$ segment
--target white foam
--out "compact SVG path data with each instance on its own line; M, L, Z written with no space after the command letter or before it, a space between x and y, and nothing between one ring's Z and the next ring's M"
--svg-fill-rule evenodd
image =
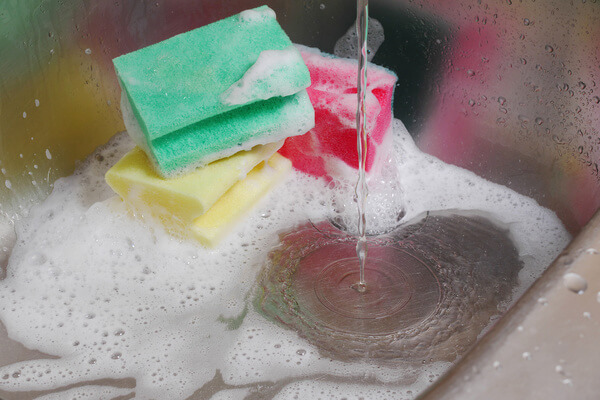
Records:
M329 112L337 114L340 125L350 129L356 129L356 109L357 105L356 84L354 80L348 81L349 85L345 87L339 82L329 82L322 79L312 83L312 88L323 92L339 94L335 99L319 97L320 103L314 104L315 108L328 110ZM365 107L368 113L367 131L373 130L376 118L370 117L380 114L381 106L372 90L380 85L394 85L396 78L395 72L369 62L368 67L369 74L368 81L368 88L365 100ZM332 59L332 56L317 49L301 45L295 45L297 49L307 57L310 57L310 65L317 69L330 70L333 65L341 70L343 74L348 74L348 71L352 71L352 76L356 76L358 61L349 59Z
M240 22L251 23L261 22L266 19L276 19L276 13L270 8L266 6L263 6L258 8L242 11L239 15Z
M294 94L308 86L298 86L297 77L299 74L299 70L306 68L299 52L295 47L291 46L282 50L266 50L261 52L257 60L246 72L242 78L230 86L221 96L221 100L224 104L233 105L238 105L250 103L261 100L266 100L276 96L284 97Z
M361 396L368 398L411 398L428 385L432 375L439 376L449 364L427 364L417 369L379 366L365 361L343 362L322 357L310 343L264 319L253 309L248 295L267 254L278 241L277 233L309 219L318 220L331 215L332 192L324 182L293 171L289 178L268 195L217 249L206 250L195 242L170 237L160 226L143 215L132 216L104 182L104 172L133 146L127 135L119 135L84 162L72 176L56 180L54 190L44 203L34 207L26 218L14 222L18 239L10 257L6 279L0 282L0 316L13 340L58 358L31 360L0 367L0 389L10 391L45 390L106 378L136 378L135 398L185 399L206 384L207 396L233 397L264 388L265 382L273 382L276 398L292 398L297 393L335 398ZM470 172L444 164L433 157L420 153L401 123L395 122L397 172L404 188L407 219L425 210L468 209L488 211L509 227L525 258L520 292L553 260L570 238L555 215L533 201L499 185L489 183Z
M90 400L109 400L128 395L132 393L132 389L117 388L109 386L88 385L90 386L79 387L45 395L36 397L36 400L62 400L67 399Z

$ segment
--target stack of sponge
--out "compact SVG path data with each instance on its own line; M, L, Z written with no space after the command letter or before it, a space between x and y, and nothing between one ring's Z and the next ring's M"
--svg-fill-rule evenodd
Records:
M250 206L292 167L287 159L276 153L285 138L303 134L314 126L314 111L306 90L310 83L310 74L300 54L276 21L275 12L263 5L117 58L113 60L122 91L122 111L127 130L137 146L106 173L107 183L134 209L149 210L170 228L188 230L207 246L214 246Z

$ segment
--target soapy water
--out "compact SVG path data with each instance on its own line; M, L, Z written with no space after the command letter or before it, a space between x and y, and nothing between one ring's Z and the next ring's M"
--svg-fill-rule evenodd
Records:
M145 215L131 213L104 182L104 173L134 144L122 133L91 155L72 176L56 180L53 194L14 224L17 238L8 258L5 280L0 281L0 317L12 339L49 356L0 366L0 397L10 399L30 393L37 395L101 398L127 396L142 399L269 398L413 398L445 370L473 339L537 278L570 239L555 215L524 196L419 152L400 121L394 121L394 156L398 174L403 184L407 224L387 232L397 245L395 257L418 259L427 269L413 287L429 287L431 292L422 301L424 311L414 312L411 321L405 319L398 337L388 336L397 320L388 318L368 341L373 319L365 319L362 332L351 325L344 332L333 317L299 321L290 317L287 303L267 314L265 305L279 301L280 297L270 297L261 305L270 268L262 268L281 248L278 234L312 221L322 232L337 229L321 227L318 222L333 220L336 215L356 215L353 207L332 215L331 205L339 194L324 181L295 172L260 203L217 249L203 249L195 241L169 236L161 226ZM452 257L475 257L481 248L463 241L467 249L456 249L454 239L466 226L507 243L509 261L519 263L512 271L494 271L491 264L480 266L488 273L457 263ZM478 210L498 223L460 212L432 213L425 219L418 218L432 210ZM352 351L345 353L335 343L353 344L363 357ZM332 295L323 286L312 305ZM413 304L403 300L390 305L404 311ZM396 221L396 215L383 214L372 218ZM334 315L353 313L353 309L329 310ZM341 343L322 336L335 331ZM477 300L491 286L498 291ZM495 255L493 243L483 248ZM322 274L335 274L335 265Z

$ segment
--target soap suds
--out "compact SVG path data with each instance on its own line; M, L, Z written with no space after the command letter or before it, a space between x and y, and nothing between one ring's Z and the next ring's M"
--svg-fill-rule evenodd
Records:
M252 23L261 22L265 19L269 18L274 19L276 18L276 14L270 7L264 6L257 9L252 9L243 11L239 14L240 22L247 23Z
M83 162L72 176L56 180L54 190L45 202L32 208L28 216L14 223L18 239L8 261L7 278L0 282L0 317L13 340L58 358L23 361L0 368L0 389L8 391L43 391L105 378L135 378L135 399L185 399L198 390L208 397L244 396L247 392L275 396L279 399L327 397L412 398L449 367L448 363L427 363L416 367L378 364L370 361L344 362L321 356L319 350L298 335L266 320L249 303L253 285L269 250L278 243L277 233L308 220L318 221L331 216L331 203L342 194L321 181L295 171L263 200L217 249L206 250L193 241L170 237L161 226L143 214L132 215L104 182L104 173L134 145L127 135L121 133ZM419 151L400 121L394 121L396 173L403 186L407 220L427 210L484 210L509 227L524 262L516 295L522 293L571 239L553 212L540 207L536 202L504 187L485 181L469 171L445 164ZM87 386L58 392L65 396L80 393L101 399L107 388ZM382 221L397 217L387 215L375 217Z
M221 101L228 105L238 105L250 103L261 100L266 100L276 96L288 96L294 94L310 85L310 81L306 67L298 50L292 46L282 50L266 50L261 52L257 60L246 72L242 78L230 86L221 96ZM303 72L307 79L305 84L301 85Z

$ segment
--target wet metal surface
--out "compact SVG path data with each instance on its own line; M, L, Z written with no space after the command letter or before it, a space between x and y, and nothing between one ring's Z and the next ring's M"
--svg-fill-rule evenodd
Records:
M506 230L480 215L431 213L425 218L421 218L384 236L370 238L366 278L370 287L366 293L359 293L350 287L358 277L358 264L343 267L344 260L351 259L354 249L355 239L336 230L328 223L308 224L281 235L281 244L270 253L269 260L261 276L255 304L266 317L293 330L313 343L325 354L338 359L400 359L417 363L436 361L453 361L473 345L480 333L510 300L522 262Z

